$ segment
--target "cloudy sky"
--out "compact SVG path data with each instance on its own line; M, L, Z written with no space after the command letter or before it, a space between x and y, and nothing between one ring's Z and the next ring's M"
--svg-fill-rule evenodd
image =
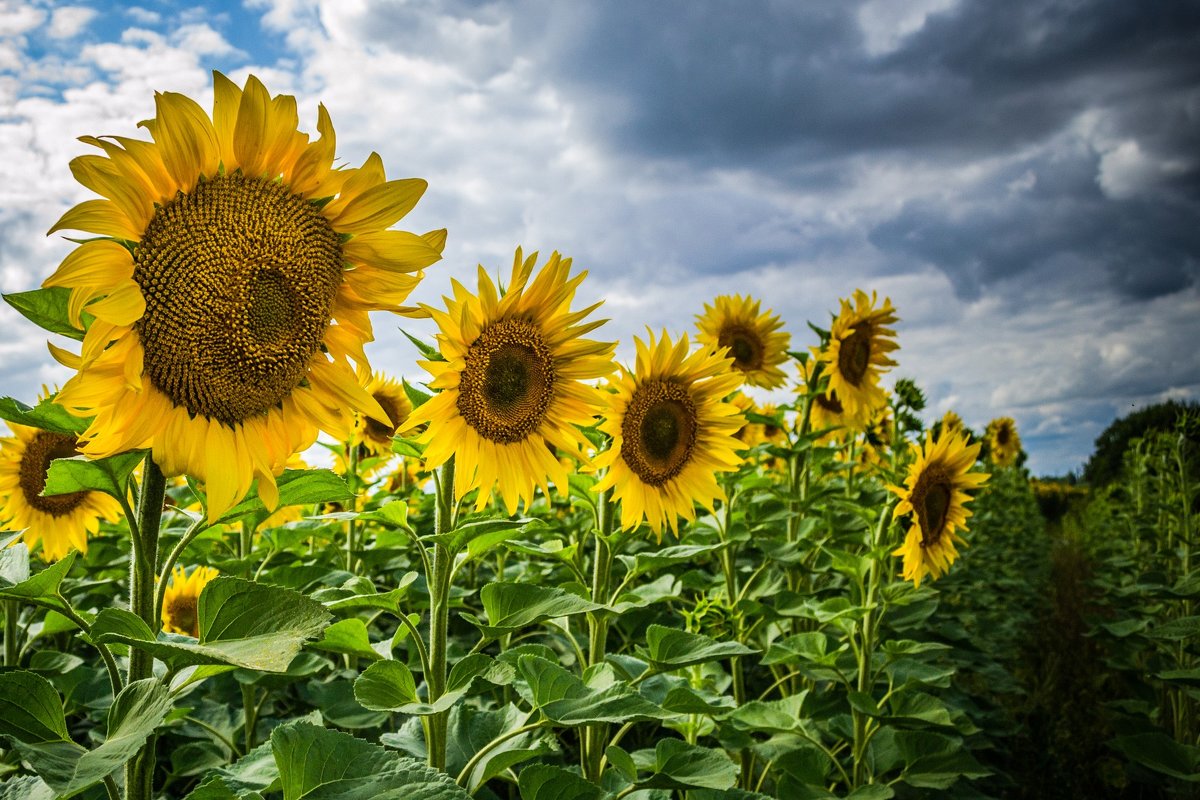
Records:
M122 3L0 0L0 291L35 289L72 246L44 233L68 207L90 196L70 176L68 161L87 150L74 137L100 134L139 135L136 122L152 116L154 90L184 91L209 107L213 68L240 81L253 72L273 91L298 95L305 129L315 131L316 104L324 101L337 128L340 156L354 166L378 150L392 177L423 176L431 187L403 228L449 228L445 260L431 270L413 299L435 303L454 277L509 267L514 247L560 251L591 272L581 293L606 302L607 334L626 343L647 325L687 331L705 302L720 294L752 294L785 319L796 350L816 342L804 320L826 325L840 298L859 287L890 296L902 316L899 376L912 377L928 391L930 420L952 407L977 429L1001 414L1016 418L1035 473L1050 474L1078 468L1111 418L1164 398L1196 398L1200 385L1200 3L1176 0L773 0L625 0L597 3L400 0L251 0L200 5L162 0ZM41 385L68 377L47 355L44 334L4 305L0 310L0 393L33 402ZM421 377L395 318L378 316L371 362L394 374Z

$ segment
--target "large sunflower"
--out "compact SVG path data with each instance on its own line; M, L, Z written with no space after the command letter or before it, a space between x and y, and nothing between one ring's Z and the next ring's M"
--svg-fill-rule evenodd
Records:
M581 338L606 320L583 321L600 303L574 312L569 307L586 271L570 277L571 259L553 253L536 277L532 277L538 253L525 258L518 247L508 288L502 295L481 265L478 270L478 296L454 281L454 298L445 297L447 311L424 306L441 328L437 338L444 361L418 362L434 376L429 386L439 392L412 412L404 429L412 430L427 422L428 427L417 440L427 445L424 455L430 470L455 457L454 483L456 499L479 487L478 510L486 505L493 487L497 487L510 515L516 513L518 500L532 501L535 482L548 494L547 477L564 492L569 474L547 444L572 454L589 446L577 426L590 424L602 402L595 388L584 383L611 374L614 344Z
M698 341L713 348L728 347L734 368L742 372L746 384L766 388L782 386L787 376L779 366L787 360L790 334L780 330L783 322L769 311L759 313L760 301L748 297L723 295L716 297L712 306L705 304L705 314L697 315Z
M886 297L881 307L875 309L877 299L874 292L869 296L861 290L856 290L852 300L842 299L840 313L833 321L829 345L819 354L829 375L828 396L837 400L850 415L863 419L872 411L885 403L884 391L879 385L881 373L897 363L887 355L898 348L894 330L888 327L899 320L890 301Z
M917 458L910 467L903 487L893 485L888 488L902 499L896 507L896 515L913 514L915 519L908 531L903 545L891 554L903 557L902 577L918 586L925 575L935 579L944 574L957 557L956 544L965 544L957 532L966 528L966 520L972 513L964 506L972 497L965 491L981 486L990 477L985 473L970 471L978 456L980 444L968 445L966 436L960 435L943 436L936 440L928 432L923 446L912 445Z
M1020 437L1017 432L1015 420L1009 417L994 418L988 425L985 434L992 463L999 467L1008 467L1015 464L1022 448Z
M25 530L23 540L31 547L41 541L43 558L48 561L60 560L73 548L86 553L88 535L97 533L101 519L112 521L118 520L122 509L116 500L101 492L89 491L42 497L51 460L78 456L77 442L74 436L13 424L9 424L14 436L0 438L0 525Z
M745 446L735 437L745 420L739 407L721 400L736 388L743 378L725 354L704 347L690 353L687 334L673 345L665 330L659 340L651 333L647 344L635 336L636 356L635 372L622 368L622 378L616 380L601 429L613 439L610 448L595 458L596 468L608 468L593 491L612 489L614 499L621 504L621 528L632 529L645 519L660 539L665 524L676 532L679 515L694 521L696 501L711 510L716 499L726 499L715 473L736 470L743 460L736 452Z
M164 595L162 611L162 623L166 631L199 638L198 599L204 587L220 574L215 568L204 566L197 566L189 576L183 566L177 566L174 570L169 584Z
M215 72L212 118L194 101L178 93L156 93L156 117L143 123L153 140L82 137L105 153L74 158L70 168L81 183L104 197L77 204L50 230L76 229L101 237L80 243L44 285L69 287L71 321L82 329L82 311L94 316L78 357L51 346L59 361L79 371L57 397L73 413L95 419L81 438L83 453L96 458L148 446L166 475L191 474L207 482L210 520L233 505L257 477L260 495L269 507L278 502L274 479L290 455L311 445L319 428L336 435L355 411L384 421L388 415L359 385L349 359L365 368L364 343L373 339L368 310L398 310L426 267L439 259L446 232L418 235L389 228L413 207L427 186L423 179L388 180L376 153L357 169L333 169L335 133L324 107L318 108L317 141L299 132L295 98L271 95L253 75L242 89Z

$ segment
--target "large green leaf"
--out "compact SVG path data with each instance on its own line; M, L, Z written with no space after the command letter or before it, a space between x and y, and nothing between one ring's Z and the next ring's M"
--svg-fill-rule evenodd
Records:
M322 604L289 589L223 576L206 585L200 595L198 609L200 638L198 642L187 637L163 635L156 639L142 621L128 612L115 609L102 609L93 626L91 635L99 642L116 641L145 650L174 666L206 664L227 664L267 672L285 672L306 641L320 637L332 617Z
M279 775L270 742L266 742L253 750L233 764L212 770L197 788L187 795L185 800L238 800L261 797L260 793L277 787Z
M522 800L599 800L604 794L600 788L576 774L555 766L540 764L535 764L527 767L520 772L518 783Z
M354 696L362 706L370 710L395 712L423 716L445 711L467 694L474 679L478 677L497 685L504 685L511 681L514 672L511 666L483 654L471 654L454 665L449 674L445 693L433 703L427 703L418 695L414 676L405 664L395 661L381 661L368 667L354 682Z
M11 306L28 319L49 332L63 335L78 340L83 340L84 332L71 325L68 307L71 291L68 287L49 287L30 291L2 295L3 299ZM85 326L91 321L92 316L84 311L82 318Z
M77 435L85 431L91 420L78 418L68 413L64 407L53 401L54 394L40 400L35 407L31 407L11 397L0 398L0 419L21 425L69 435Z
M517 667L529 686L523 693L525 699L556 723L570 727L593 723L618 723L665 719L671 715L639 694L625 682L616 681L602 688L593 688L560 666L538 656L521 656Z
M80 457L56 460L51 463L43 492L45 496L68 494L84 491L98 491L120 500L127 495L130 475L145 458L145 451L132 451L93 461Z
M457 553L466 548L469 556L474 557L482 554L500 543L546 526L542 520L526 518L518 519L493 518L468 522L459 525L451 532L423 537L423 541L443 544L452 552Z
M69 740L62 703L58 693L48 680L34 673L22 671L0 672L0 735L6 735L26 743L35 743Z
M23 542L12 543L23 535L22 531L0 533L0 588L13 586L29 579L30 575L30 568L29 547Z
M373 648L366 625L360 618L349 618L335 622L325 629L323 638L315 642L309 643L308 647L317 650L355 656L370 661L376 661L386 657ZM387 648L387 642L377 643Z
M723 543L700 545L673 545L653 551L639 553L633 556L618 556L619 559L634 576L680 564L690 564L702 556L718 552L727 545Z
M56 800L56 794L40 777L32 776L18 776L0 782L0 800Z
M149 678L129 684L118 695L109 711L108 732L104 742L91 751L68 739L38 743L15 742L16 748L40 776L60 797L75 794L99 782L120 768L136 754L157 726L162 723L171 708L171 700L166 689L157 679Z
M276 480L279 497L278 507L297 505L315 505L320 503L349 501L355 496L343 479L331 471L324 469L309 470L286 470ZM222 515L214 524L232 522L252 514L264 517L270 513L255 492Z
M4 576L0 573L0 599L11 599L31 603L58 610L66 610L67 606L60 596L59 589L63 580L69 572L78 553L71 551L63 558L28 578L18 583L9 583ZM27 554L26 550L26 572L28 568ZM14 565L13 570L18 570Z
M544 587L526 583L496 582L485 585L480 591L480 598L488 618L487 624L475 622L492 636L536 624L549 619L579 614L602 609L603 606L555 587Z
M1200 782L1200 749L1178 742L1173 738L1161 732L1149 732L1119 737L1112 741L1112 746L1133 761L1151 770L1188 782Z
M693 745L678 739L661 739L655 746L651 777L637 781L640 787L650 788L683 789L695 788L723 790L733 787L737 780L738 768L724 751Z
M646 634L649 661L660 670L671 670L702 663L755 654L759 651L737 642L720 642L702 634L652 624L648 627Z
M413 759L397 755L375 745L347 734L318 727L305 721L281 725L271 734L271 744L279 770L284 800L469 800L470 796L448 776Z
M399 603L407 594L409 589L419 576L418 572L410 571L401 577L395 588L385 592L378 592L371 580L359 577L350 579L340 587L320 590L312 595L314 599L321 601L331 610L342 612L353 612L366 609L387 611L394 615L399 615Z

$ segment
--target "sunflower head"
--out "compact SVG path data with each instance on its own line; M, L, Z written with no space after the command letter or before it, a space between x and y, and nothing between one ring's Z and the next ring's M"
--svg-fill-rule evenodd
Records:
M712 305L705 304L705 312L697 317L699 342L713 349L727 348L735 369L743 373L744 382L748 385L766 388L782 386L787 376L779 366L788 359L789 334L781 330L782 321L769 310L759 313L760 301L747 296L723 296L716 297Z
M987 426L985 437L991 462L998 467L1007 467L1015 465L1022 450L1021 441L1016 428L1015 420L1009 417L994 418Z
M198 599L204 587L219 574L216 569L204 566L197 566L189 576L181 565L174 568L169 586L164 595L162 611L162 622L164 629L170 632L199 638Z
M927 433L923 446L911 445L916 459L909 469L904 485L888 487L901 498L895 510L896 515L912 515L913 521L909 528L903 545L891 554L903 557L902 577L918 586L926 576L935 579L946 573L958 555L956 544L965 544L958 531L965 531L967 518L972 515L965 505L972 498L967 492L982 485L989 477L986 473L970 471L980 452L980 444L968 445L966 437L959 435L943 436L935 440L932 433Z
M743 445L742 449L748 449L762 441L762 425L744 419L741 426L733 436ZM757 413L758 409L753 399L739 389L730 395L726 401L737 408L744 415L750 413Z
M426 267L439 260L445 231L419 235L389 229L413 207L427 186L422 179L388 180L375 153L358 169L334 169L334 129L323 106L318 109L317 140L299 131L295 98L271 95L253 75L242 88L215 72L212 115L183 94L157 93L155 118L143 123L152 139L82 137L103 154L79 156L70 165L78 181L101 196L72 207L53 228L93 233L68 256L44 285L70 288L70 321L81 329L84 310L92 316L79 356L52 347L61 362L78 371L56 399L76 415L95 418L81 438L81 451L94 458L148 446L167 476L187 473L207 482L210 520L237 502L255 480L268 507L278 500L274 479L290 454L309 447L320 428L337 436L353 412L383 422L389 415L357 382L350 360L365 370L364 344L373 339L369 310L398 310Z
M940 435L946 436L964 433L964 423L960 416L952 410L947 410L939 422L940 426Z
M875 308L877 298L874 292L870 296L857 289L851 300L842 299L840 312L832 324L829 343L819 355L829 376L828 396L836 399L845 412L860 419L885 403L885 397L879 382L883 372L897 363L887 355L898 348L894 330L890 328L898 319L889 299L885 298L881 307Z
M736 453L745 446L734 437L746 421L738 406L721 401L741 383L741 373L732 368L731 359L721 351L702 348L690 353L687 334L674 344L665 331L658 340L651 332L647 343L635 337L636 362L634 371L622 370L622 376L614 382L601 430L610 436L613 444L595 459L596 468L607 469L593 491L612 490L614 500L621 503L621 527L631 530L645 520L660 539L665 526L676 532L679 516L694 521L696 501L711 510L716 499L725 499L716 473L736 470L743 459Z
M440 328L437 338L443 361L419 362L434 378L428 385L439 393L413 411L403 430L429 425L417 440L425 445L426 466L433 469L455 456L454 483L457 498L478 487L477 509L484 508L494 487L498 489L509 514L515 514L519 500L532 501L535 483L549 494L548 478L564 492L568 473L547 444L567 452L585 451L589 444L578 427L590 423L601 402L594 387L584 383L610 375L615 344L582 338L605 320L584 321L599 304L572 312L570 305L586 271L570 276L571 259L553 253L535 277L536 252L525 258L518 247L508 288L502 293L481 265L478 271L478 295L455 281L453 298L445 297L446 311L424 305Z
M0 525L25 530L22 538L31 548L40 541L42 558L48 561L57 561L73 549L86 553L88 535L98 533L100 520L114 521L119 518L121 509L116 500L101 492L85 491L42 497L51 463L55 459L74 457L79 454L76 436L11 424L12 437L0 437Z
M811 357L800 365L801 381L798 389L802 394L811 393L811 401L809 405L810 429L814 431L831 430L820 440L829 441L863 429L867 423L867 415L862 408L856 407L853 411L844 404L835 390L828 388L824 391L817 391L812 377L820 365L821 350L814 348Z

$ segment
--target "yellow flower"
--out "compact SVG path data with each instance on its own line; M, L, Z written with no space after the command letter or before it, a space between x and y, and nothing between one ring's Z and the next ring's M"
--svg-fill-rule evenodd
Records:
M867 468L883 467L888 465L895 436L894 420L891 408L886 405L876 409L864 431L864 439L862 449L859 456L860 463Z
M744 446L739 449L744 450L754 446L762 440L762 425L743 419L741 426L733 436ZM735 406L741 414L757 413L758 409L753 399L738 389L727 398L727 402Z
M412 411L412 405L400 382L380 373L373 373L364 387L386 413L388 418L386 423L360 413L354 414L353 427L349 440L352 446L364 447L365 455L390 457L393 438L397 430Z
M715 473L736 470L743 460L736 451L744 447L734 436L745 421L738 407L720 400L738 387L743 374L732 368L731 358L706 348L690 353L687 334L673 345L665 331L659 340L651 333L647 344L635 336L636 354L635 372L622 368L622 376L616 382L601 429L613 439L610 448L595 458L596 468L608 468L593 491L612 490L613 499L621 504L621 528L632 529L645 520L660 539L665 524L676 532L678 515L694 521L696 501L712 511L715 499L726 499Z
M41 541L43 558L48 561L61 560L72 548L86 553L88 534L98 533L100 520L117 521L122 511L117 500L101 492L89 491L42 497L51 460L78 456L76 437L11 423L12 437L0 437L0 525L25 530L22 538L31 548Z
M865 415L861 407L853 414L843 404L835 390L830 389L824 392L813 392L810 408L810 430L815 431L830 430L831 432L821 437L822 442L841 438L847 433L862 429L865 425ZM812 357L799 367L802 379L801 392L807 392L811 379L811 375L820 360L820 351L814 348Z
M875 293L868 296L860 290L855 290L853 301L842 299L840 313L832 323L829 345L820 355L829 376L828 395L841 404L847 414L860 419L885 403L886 399L879 382L882 372L897 363L887 355L898 348L894 330L888 327L899 320L887 297L880 308L874 308L877 300Z
M789 334L780 330L782 321L769 310L759 314L760 301L748 297L723 295L716 297L712 306L705 304L705 313L697 316L699 333L696 340L714 349L726 347L736 369L742 372L746 384L766 388L782 386L787 376L779 366L788 359Z
M425 268L440 259L445 231L420 235L389 229L413 207L427 186L423 179L388 180L376 153L358 169L333 168L335 131L323 106L318 109L317 141L299 132L295 98L271 95L253 75L242 89L215 72L212 119L195 101L178 93L156 93L156 118L143 123L153 140L82 137L105 153L74 158L70 167L80 183L103 196L74 206L51 228L78 230L99 236L82 242L43 285L71 288L70 320L81 329L83 311L94 317L78 355L50 346L61 363L78 371L57 397L75 415L95 418L81 438L81 451L94 458L148 446L166 475L191 474L207 483L210 521L244 497L254 479L267 507L277 504L275 480L290 455L310 447L320 429L338 436L352 411L383 420L387 413L360 387L350 360L367 369L363 347L373 336L368 310L399 310Z
M961 434L964 430L964 424L960 416L952 410L947 410L940 421L940 435L945 436L957 434Z
M599 304L575 312L569 307L586 271L569 278L571 261L555 252L531 281L538 253L525 258L518 247L508 288L502 296L481 265L478 270L478 296L454 281L454 299L446 297L447 311L424 306L440 327L437 338L444 361L418 362L434 376L429 386L439 392L412 412L404 429L411 430L426 422L429 426L416 440L427 446L424 454L428 469L436 468L455 455L454 483L456 499L475 488L480 488L476 509L485 507L493 487L497 487L509 514L516 514L518 501L532 502L535 482L548 494L547 477L564 493L569 474L546 443L573 454L588 445L578 426L590 424L602 402L595 388L584 383L611 374L614 344L580 338L605 322L584 320Z
M1015 421L1009 417L1003 417L992 420L988 425L985 434L992 463L999 467L1007 467L1015 464L1022 448L1021 441L1016 429Z
M200 566L196 567L189 577L183 566L176 566L173 571L171 581L164 595L162 611L162 624L165 631L199 638L198 599L204 586L218 576L218 571L212 567Z
M917 458L910 467L903 487L893 485L888 488L902 499L896 507L896 515L913 514L916 519L909 528L903 545L893 552L892 556L903 556L903 577L918 586L925 576L936 579L946 573L958 556L956 544L966 544L957 532L966 529L966 520L972 514L964 505L972 498L966 492L983 484L990 477L984 473L970 471L978 456L980 444L968 445L966 437L961 435L943 436L935 441L931 433L927 433L923 447L911 444Z

